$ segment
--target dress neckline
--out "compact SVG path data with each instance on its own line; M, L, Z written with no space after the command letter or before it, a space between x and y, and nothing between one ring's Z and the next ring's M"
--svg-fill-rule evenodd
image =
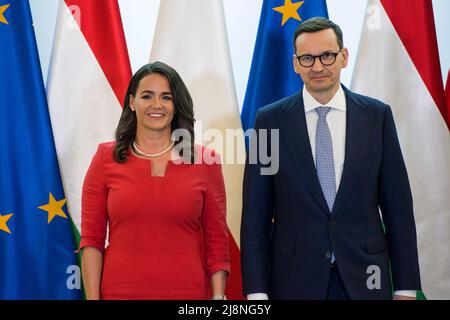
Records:
M150 176L153 178L166 178L168 173L169 167L172 167L170 166L174 165L174 161L171 159L170 158L167 162L167 165L163 176L153 175L152 171L152 167L151 164L153 160L152 159L137 155L130 147L130 151L129 152L134 159L141 160L149 163L150 165Z

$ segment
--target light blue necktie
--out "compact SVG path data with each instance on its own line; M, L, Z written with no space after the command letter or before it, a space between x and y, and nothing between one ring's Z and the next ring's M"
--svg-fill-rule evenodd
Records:
M336 189L335 172L333 152L332 141L330 130L326 121L326 117L331 108L329 107L317 107L315 110L319 116L317 124L315 141L316 139L316 168L320 184L329 209L331 214L336 196Z
M320 184L330 212L331 214L336 196L336 187L334 163L333 151L331 134L328 125L326 121L326 117L331 108L329 107L317 107L315 110L319 116L316 129L316 168ZM332 264L336 259L333 251L330 259Z

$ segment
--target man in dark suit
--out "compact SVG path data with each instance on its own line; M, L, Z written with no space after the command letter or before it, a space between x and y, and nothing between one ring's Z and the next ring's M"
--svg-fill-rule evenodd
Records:
M261 174L261 169L268 166L260 160L255 164L247 160L244 178L243 207L241 230L241 254L244 294L250 299L413 299L421 287L414 216L409 182L396 131L393 116L389 106L377 100L353 93L340 84L340 70L348 65L348 50L343 47L342 30L327 18L312 18L302 23L294 34L294 69L302 78L304 86L300 92L260 109L256 115L255 129L279 130L279 141L271 141L271 135L259 136L258 144L278 145L278 171L270 175Z

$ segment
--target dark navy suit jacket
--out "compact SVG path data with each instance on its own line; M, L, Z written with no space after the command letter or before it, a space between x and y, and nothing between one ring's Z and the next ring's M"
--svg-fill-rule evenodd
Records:
M302 91L258 110L254 129L279 129L279 171L273 175L261 175L260 169L268 165L246 163L243 192L243 208L241 228L241 257L244 294L263 292L268 293L270 299L324 299L327 293L330 271L330 252L334 253L342 280L351 299L392 299L392 290L417 290L421 289L415 225L410 186L395 127L393 116L389 106L377 100L353 93L344 87L347 105L345 156L343 173L332 212L328 208L318 180L307 130ZM269 148L271 142L269 133L267 137Z

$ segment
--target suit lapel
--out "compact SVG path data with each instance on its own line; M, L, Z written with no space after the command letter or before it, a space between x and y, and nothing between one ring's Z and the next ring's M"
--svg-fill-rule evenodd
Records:
M327 214L329 214L329 210L318 179L312 154L306 122L303 100L301 90L290 102L281 107L282 111L279 115L278 119L281 136L285 141L297 169L303 179L314 197L320 204Z
M343 173L334 204L332 213L334 215L339 213L339 210L348 194L359 170L364 161L368 142L369 132L369 118L366 105L358 101L354 95L347 89L343 86L347 103L346 122L345 156Z

